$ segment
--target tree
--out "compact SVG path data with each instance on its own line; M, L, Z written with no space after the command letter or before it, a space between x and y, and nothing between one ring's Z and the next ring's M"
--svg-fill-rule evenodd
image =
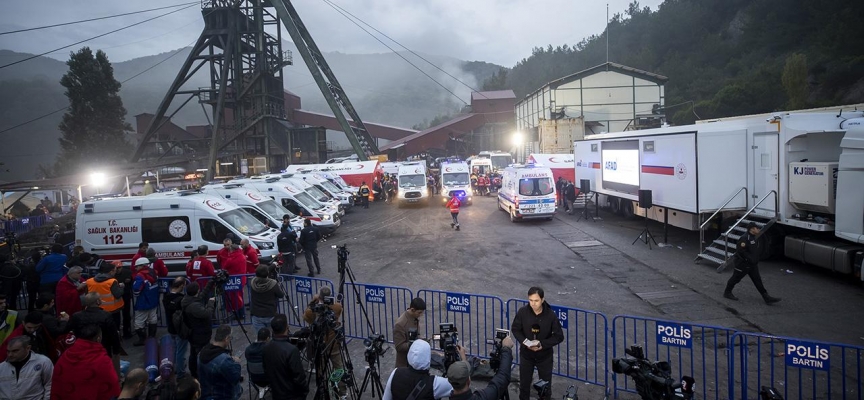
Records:
M55 163L53 175L62 175L85 172L89 168L110 165L118 165L126 161L131 149L130 145L125 138L125 133L133 129L125 120L126 110L118 93L122 85L114 77L113 68L105 53L99 49L94 55L88 47L84 47L77 52L71 53L67 63L69 70L61 79L60 83L66 89L65 94L69 101L70 105L59 126L62 134L60 139L61 153Z
M805 54L795 53L787 57L782 76L782 83L788 97L788 109L793 110L806 108L809 93L809 89L807 81L807 59Z
M502 66L498 71L488 78L483 82L481 90L485 91L502 90L508 89L507 82L507 74L508 70Z

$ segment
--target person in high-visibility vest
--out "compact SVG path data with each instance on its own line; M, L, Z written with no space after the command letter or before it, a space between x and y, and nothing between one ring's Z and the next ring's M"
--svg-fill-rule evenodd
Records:
M100 307L105 311L109 313L117 326L120 327L121 318L121 314L124 304L123 296L125 284L115 280L116 270L123 267L118 260L110 263L103 263L100 268L100 272L96 276L85 281L88 292L98 294L101 301Z
M368 209L369 205L369 197L371 193L371 191L365 181L363 182L362 182L361 186L358 192L362 200L363 206L364 209Z
M457 230L461 229L458 220L459 209L462 202L457 197L454 191L451 196L451 199L447 202L446 206L449 210L451 214L452 220L451 224L451 228L455 228Z

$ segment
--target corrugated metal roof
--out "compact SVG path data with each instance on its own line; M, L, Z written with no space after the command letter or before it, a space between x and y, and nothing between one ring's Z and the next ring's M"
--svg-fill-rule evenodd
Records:
M486 100L509 99L516 99L515 93L511 90L499 90L497 91L493 91L471 92L471 100Z
M388 143L381 147L381 150L387 150L395 148L399 145L406 143L410 141L450 126L475 116L477 114L463 114L438 125L425 129L414 134Z

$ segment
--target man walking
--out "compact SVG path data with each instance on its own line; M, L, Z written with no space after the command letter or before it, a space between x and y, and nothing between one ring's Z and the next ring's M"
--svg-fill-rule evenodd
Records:
M531 287L528 292L528 299L529 305L524 306L519 309L512 323L511 329L513 337L520 343L520 365L519 369L520 395L520 400L529 400L534 369L537 369L539 379L551 382L554 351L553 347L561 343L564 339L562 328L557 316L550 306L545 302L543 289L538 287ZM547 394L545 400L549 399L551 395ZM551 384L547 393L551 393Z
M740 238L737 245L737 250L735 254L735 266L733 274L728 281L724 293L724 297L735 301L739 300L732 292L735 286L742 280L744 276L749 276L756 288L763 298L766 304L773 304L778 302L782 299L769 296L764 286L758 268L759 259L762 253L762 239L759 235L761 230L755 222L750 222L747 226L747 233Z
M318 229L318 228L312 225L311 220L307 219L304 222L304 227L300 234L299 241L304 251L304 255L309 272L308 277L315 277L315 270L319 275L321 272L320 264L318 255L317 244L322 238ZM315 269L313 271L313 260Z
M451 199L447 202L446 207L450 210L452 220L451 224L451 228L454 228L459 231L460 227L458 217L461 202L458 198L455 191L451 193Z

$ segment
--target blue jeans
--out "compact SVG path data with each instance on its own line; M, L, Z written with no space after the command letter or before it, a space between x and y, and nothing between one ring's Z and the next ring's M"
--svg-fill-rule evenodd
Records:
M184 378L186 374L187 362L187 355L189 344L188 340L184 339L181 339L179 335L173 335L175 343L175 372L178 379Z
M257 335L258 331L262 328L266 328L270 329L270 323L273 317L260 317L252 316L251 319L252 319L251 323L253 328L253 335Z

